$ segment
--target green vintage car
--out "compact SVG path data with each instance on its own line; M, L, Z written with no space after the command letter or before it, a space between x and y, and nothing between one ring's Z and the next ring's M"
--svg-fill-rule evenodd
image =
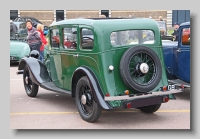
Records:
M10 63L15 62L19 62L19 60L27 55L29 55L30 51L29 45L27 44L26 39L27 35L27 31L26 27L25 22L13 22L17 27L18 28L18 32L14 34L12 32L10 35Z
M135 108L147 113L151 113L155 112L160 108L161 104L169 101L169 99L175 99L174 93L178 93L182 92L181 88L168 84L163 58L162 42L161 39L160 31L156 22L150 19L125 19L100 18L96 19L73 19L65 20L54 23L49 26L49 45L44 64L37 60L39 54L35 51L31 52L30 57L22 58L19 65L17 74L23 74L23 81L26 93L29 97L37 97L39 87L49 90L70 95L73 98L75 98L77 108L82 119L88 122L96 122L99 118L103 109L107 109L108 110L118 108L126 109L131 108ZM153 40L147 42L143 37L145 32L153 32Z
M29 55L30 51L30 47L29 46L25 40L25 39L26 38L22 37L17 36L20 34L16 34L13 36L12 34L10 37L10 63L17 62L19 62L21 58L25 57L25 56Z

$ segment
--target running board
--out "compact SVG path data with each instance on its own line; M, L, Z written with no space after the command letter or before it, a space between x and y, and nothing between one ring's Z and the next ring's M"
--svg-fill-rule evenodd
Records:
M55 85L53 82L44 82L46 83L42 83L40 86L40 87L54 92L63 93L70 95L71 95L71 92L60 88L56 86Z
M172 90L170 91L160 91L156 92L148 93L138 96L137 95L137 94L133 96L128 95L120 96L113 96L105 97L104 99L105 101L120 100L128 100L135 99L146 98L155 96L166 95L178 93L182 92L182 90Z
M168 80L168 82L175 85L180 87L184 86L186 88L190 88L190 84L179 79L174 79L176 80Z

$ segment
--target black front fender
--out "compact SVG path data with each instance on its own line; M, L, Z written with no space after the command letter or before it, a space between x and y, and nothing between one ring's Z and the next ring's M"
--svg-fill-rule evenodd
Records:
M112 107L104 100L104 96L99 84L97 79L95 75L89 68L85 67L80 67L78 68L77 68L72 77L73 77L72 82L72 89L73 87L73 80L76 74L79 73L83 73L83 75L86 75L88 77L91 87L93 91L94 97L95 102L101 106L103 107L101 108L108 109L112 109Z
M38 85L41 86L42 83L46 82L50 82L51 81L51 77L50 79L46 66L38 60L32 57L25 57L21 59L19 63L18 70L24 70L24 69L27 64L29 71L32 81L33 82Z

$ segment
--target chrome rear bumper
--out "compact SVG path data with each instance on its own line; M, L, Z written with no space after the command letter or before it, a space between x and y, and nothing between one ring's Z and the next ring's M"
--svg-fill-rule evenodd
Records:
M132 96L128 95L120 96L111 96L107 97L105 96L104 100L106 101L121 100L129 100L133 99L146 98L156 96L166 95L178 93L183 92L182 90L179 90L175 89L177 90L163 91L154 92L146 94L145 94L138 96Z

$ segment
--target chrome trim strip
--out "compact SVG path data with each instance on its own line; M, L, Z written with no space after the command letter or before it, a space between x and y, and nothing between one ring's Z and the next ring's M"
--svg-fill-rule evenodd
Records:
M127 100L139 98L146 98L154 96L165 95L171 94L178 93L182 92L182 90L173 90L169 91L164 91L152 92L152 94L144 95L137 96L129 97L129 95L119 96L114 96L106 97L106 95L104 99L105 101L118 100Z
M183 86L187 88L190 88L190 85L183 85ZM180 84L175 84L173 85L181 87L182 85Z
M173 85L181 87L183 85L184 87L186 87L186 88L190 88L190 84L186 82L184 82L184 81L180 80L182 83L179 83L179 82L173 80L168 80L169 83L172 83ZM179 80L179 79L178 79Z

